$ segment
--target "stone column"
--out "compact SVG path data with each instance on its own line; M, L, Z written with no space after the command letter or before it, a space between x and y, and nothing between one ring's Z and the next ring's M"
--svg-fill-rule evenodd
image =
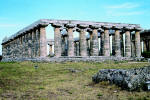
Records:
M62 46L61 54L62 56L66 56L65 53L65 35L62 35L61 38L62 42L61 40L61 48Z
M136 52L135 47L135 41L133 40L131 40L131 56L134 57L135 57L135 50Z
M92 35L91 48L91 56L98 56L99 55L99 51L98 38L98 31L97 30L99 26L93 25L91 26L92 30Z
M41 26L40 29L40 57L46 57L47 55L47 46L46 33L45 26Z
M61 31L60 30L61 24L57 23L55 23L52 25L54 28L54 51L55 57L60 57L61 55Z
M28 58L28 48L29 50L28 45L28 33L26 33L25 36L25 57Z
M52 44L49 44L49 55L52 56L53 56Z
M75 40L74 43L74 56L77 56L77 45Z
M135 36L135 46L136 50L135 48L136 52L135 55L136 53L136 57L141 57L141 48L140 35L140 30L142 29L136 29Z
M92 45L91 47L92 43L92 39L93 35L92 37L93 33L92 35L92 29L90 28L88 28L87 31L88 32L90 36L89 39L90 43L88 44L90 44L89 51L89 56L93 55L92 54Z
M110 30L111 26L104 26L104 56L110 56L110 44L109 33L109 28Z
M83 25L81 25L80 23L79 27L80 29L76 31L79 31L80 33L79 37L80 47L80 56L87 56L87 48L86 37L86 33L85 29L89 26L85 25L81 24Z
M20 46L19 50L20 48L19 53L19 57L22 58L22 51L23 47L22 42L22 34L19 38L20 42L19 44L20 44L19 48Z
M26 57L25 56L25 37L23 33L22 38L22 47L23 45L22 52L22 58Z
M115 53L115 35L113 34L111 34L112 38L112 54L114 57Z
M130 30L131 30L130 27L128 28L126 28L125 37L125 57L131 57L131 43Z
M120 35L120 40L121 52L121 56L125 57L124 56L124 52L125 54L124 50L125 51L124 48L125 45L124 42L125 41L123 37L124 35L123 31Z
M115 56L117 57L121 57L121 50L120 41L121 43L120 38L120 29L124 27L115 27Z
M100 33L101 37L101 56L105 55L104 54L104 31L101 31L101 35Z
M27 46L28 50L28 57L31 58L32 56L32 43L31 39L32 37L31 30L28 34L28 48Z
M78 42L76 42L77 48L76 47L77 53L76 51L77 54L75 55L79 56L80 54L80 43Z
M69 57L74 56L74 43L73 32L73 28L76 26L73 24L67 24L66 27L67 27L68 35L68 55Z
M89 47L90 43L88 42L90 42L88 38L87 38L86 42L87 40L86 44L87 42L87 56L90 56L90 45Z
M39 56L40 52L39 50L41 49L39 49L40 47L40 43L39 39L40 41L39 36L40 38L39 33L39 28L36 28L36 30L35 37L36 35L35 39L36 37L35 42L35 57L39 57L40 55Z
M146 40L143 40L143 51L147 51Z
M35 56L35 30L33 28L32 33L32 42L31 40L32 44L32 50L31 54L32 56L30 57L34 58Z

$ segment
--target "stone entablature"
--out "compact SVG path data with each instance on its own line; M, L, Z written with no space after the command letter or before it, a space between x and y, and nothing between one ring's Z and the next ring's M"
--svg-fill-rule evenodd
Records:
M122 53L121 44L123 40L122 35L123 34L125 34L125 57L130 57L132 56L131 39L132 35L131 32L135 31L135 44L134 42L135 48L136 57L141 57L140 34L141 29L140 25L136 24L113 23L101 22L82 21L68 20L58 20L42 19L38 21L21 30L7 39L5 38L2 43L2 48L3 56L7 58L16 57L24 58L45 57L47 56L47 50L46 46L47 44L45 27L47 27L50 23L54 29L54 42L50 43L49 44L50 48L50 52L52 52L52 47L54 44L54 56L56 57L67 56L71 57L76 56L99 56L100 54L104 56L110 56L110 35L112 35L113 41L114 56L119 57L123 56ZM74 40L74 36L73 32L76 31L79 33L79 38L75 39ZM101 49L99 52L99 37L101 41ZM62 32L65 28L66 32L67 33L62 33ZM90 35L86 35L86 32L90 33L88 34Z

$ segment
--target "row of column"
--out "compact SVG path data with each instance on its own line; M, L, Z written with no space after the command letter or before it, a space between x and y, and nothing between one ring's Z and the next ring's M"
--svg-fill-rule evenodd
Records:
M3 54L2 52L4 58L27 58L42 57L46 57L47 55L47 46L46 35L45 26L41 26L39 27L34 29L22 34L22 35L19 36L9 42L2 45L2 50Z
M90 56L99 56L99 50L98 35L98 31L99 27L95 26L91 26L89 30L87 30L87 26L85 25L79 25L77 29L77 30L79 33L79 42L78 44L74 44L73 31L73 30L75 26L71 24L67 24L69 25L66 25L67 31L67 41L68 45L67 56L69 56L70 57L79 55L80 56L88 56L87 44L86 35L86 31L88 31L90 35ZM103 27L104 31L103 32L101 31L101 51L102 56L110 56L110 46L109 31L111 27L109 26L105 26ZM53 25L54 29L54 39L55 45L54 49L55 53L55 57L60 57L62 53L66 49L61 49L63 48L61 44L62 44L61 41L62 37L61 36L61 29L60 31L61 25L57 24L55 24ZM122 35L121 30L122 32L123 27L114 27L115 32L114 37L114 53L116 57L121 57L122 55L122 47L121 45L123 40L121 40ZM130 28L126 28L124 29L125 33L125 57L131 57L131 30ZM140 30L136 29L135 30L135 53L136 57L140 57L141 55L140 37ZM78 45L80 46L77 46Z

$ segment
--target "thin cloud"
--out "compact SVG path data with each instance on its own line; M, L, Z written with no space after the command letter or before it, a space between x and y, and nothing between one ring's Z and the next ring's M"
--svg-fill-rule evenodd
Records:
M107 15L116 17L127 16L131 16L140 15L146 13L143 11L135 11L125 12L113 11L109 11L108 10Z
M117 9L127 9L136 8L140 6L141 5L137 4L128 2L126 3L125 3L118 5L111 5L106 7L106 8Z

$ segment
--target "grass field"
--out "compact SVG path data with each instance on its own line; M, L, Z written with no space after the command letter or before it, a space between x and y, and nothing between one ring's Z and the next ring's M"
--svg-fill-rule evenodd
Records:
M150 100L150 92L141 91L133 92L129 92L125 90L122 90L118 87L114 85L110 85L106 82L103 82L98 84L94 84L92 81L91 77L101 69L104 68L121 68L125 69L130 68L134 68L146 66L150 65L149 63L139 62L138 63L134 62L108 62L110 61L102 63L82 62L74 63L76 62L56 63L42 63L24 62L16 63L18 62L5 63L1 62L0 65L0 99L24 100L30 100L34 99L39 100L95 100L99 99L104 100ZM74 69L79 71L76 72L72 72L71 70ZM38 67L36 70L34 67L36 64Z

